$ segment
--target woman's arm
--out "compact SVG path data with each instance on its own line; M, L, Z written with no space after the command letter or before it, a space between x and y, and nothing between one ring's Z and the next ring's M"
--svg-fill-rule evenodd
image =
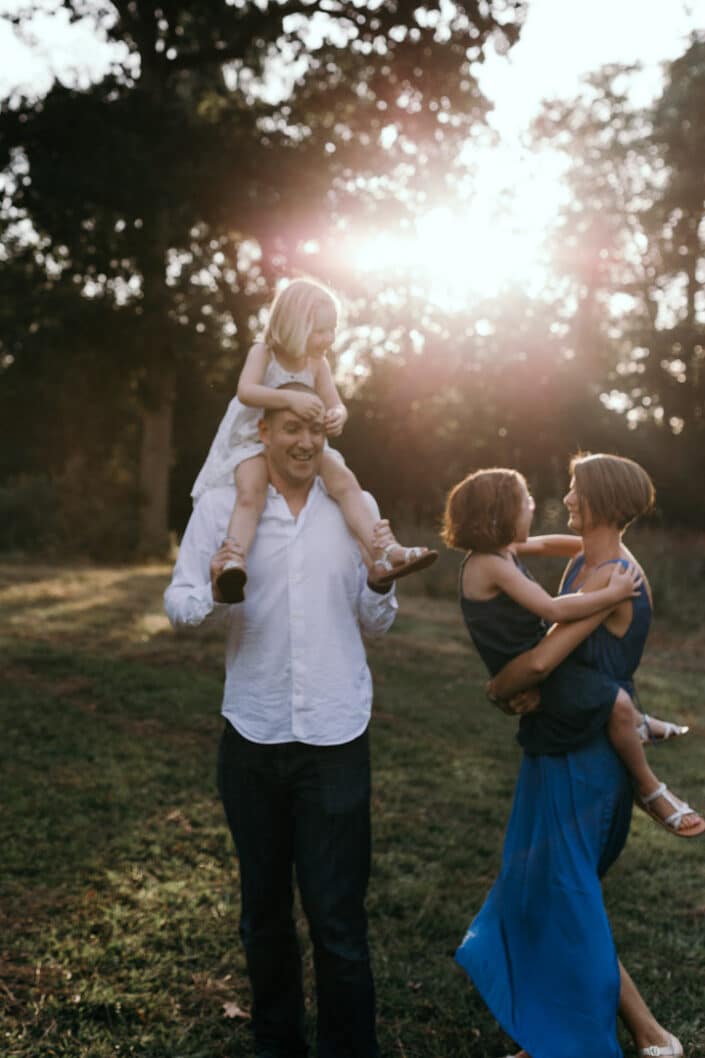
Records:
M619 602L636 594L639 579L637 571L632 565L625 570L621 565L616 565L610 574L606 584L588 593L574 593L554 598L537 583L526 576L511 562L498 556L487 556L496 587L508 595L526 609L551 622L574 621L589 616L608 607L613 608Z
M581 620L553 626L537 646L523 653L503 667L489 683L490 697L506 700L524 690L541 682L596 628L608 617L614 608L612 606ZM583 591L592 592L603 587L609 571L603 568L586 581Z
M590 617L565 624L555 624L536 647L523 653L504 666L489 683L489 693L492 698L507 700L524 690L539 684L596 628L606 619L612 609L605 609Z
M530 536L526 541L515 544L517 554L524 556L542 556L571 558L579 554L582 549L582 538L567 534L549 534L547 535Z
M305 419L316 418L323 410L320 398L312 394L299 391L273 388L262 384L271 353L263 343L256 343L249 351L239 379L237 393L239 400L247 406L266 409L290 409L296 414Z

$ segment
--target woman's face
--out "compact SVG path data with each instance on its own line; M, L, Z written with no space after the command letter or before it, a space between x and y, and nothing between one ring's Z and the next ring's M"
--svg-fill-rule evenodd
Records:
M518 482L521 495L521 501L517 521L515 536L516 542L522 542L526 540L529 535L535 509L535 501L526 487L522 482Z
M581 508L585 509L586 505L579 497L576 485L575 477L573 476L570 481L569 490L564 497L563 502L568 514L568 527L576 533L581 534L585 531L586 527L585 522Z

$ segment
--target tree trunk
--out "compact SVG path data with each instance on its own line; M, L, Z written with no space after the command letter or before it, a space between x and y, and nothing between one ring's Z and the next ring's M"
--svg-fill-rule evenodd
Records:
M174 395L171 380L164 380L158 404L144 408L142 414L142 434L140 460L140 483L141 499L140 522L140 551L144 556L164 558L168 553L169 539L168 508Z

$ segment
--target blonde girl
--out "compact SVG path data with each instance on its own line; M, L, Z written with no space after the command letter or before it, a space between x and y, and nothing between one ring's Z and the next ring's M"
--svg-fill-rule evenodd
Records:
M312 279L297 279L284 286L274 298L263 337L250 348L240 376L236 396L231 402L192 490L194 504L206 489L231 484L234 476L237 496L226 536L237 546L238 559L228 565L218 579L218 588L225 602L236 603L244 599L247 554L253 542L266 499L269 476L257 427L263 409L288 409L308 422L322 415L327 437L339 437L347 419L347 411L340 399L326 355L334 341L340 306L332 292ZM325 445L320 474L330 496L340 505L345 521L362 546L370 564L375 563L383 574L375 580L380 586L430 565L439 555L424 547L405 548L396 541L386 520L376 521L355 476L347 467L341 455ZM313 393L277 388L292 382L304 383Z

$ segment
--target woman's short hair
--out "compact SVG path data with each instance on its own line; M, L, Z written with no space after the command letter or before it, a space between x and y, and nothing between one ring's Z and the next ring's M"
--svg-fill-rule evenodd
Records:
M571 459L570 472L574 479L583 521L589 520L592 525L617 526L621 532L639 516L653 509L655 498L655 488L649 475L639 464L629 458L600 453L579 453Z
M306 354L306 346L314 325L314 311L321 307L332 308L338 316L340 309L339 299L328 288L315 280L302 278L291 281L277 293L272 303L263 338L265 344L275 351L279 348L292 357L304 358Z
M475 550L481 552L492 552L505 547L514 542L526 481L518 471L504 468L487 468L471 473L453 487L447 496L442 533L442 537L447 546L464 550Z

